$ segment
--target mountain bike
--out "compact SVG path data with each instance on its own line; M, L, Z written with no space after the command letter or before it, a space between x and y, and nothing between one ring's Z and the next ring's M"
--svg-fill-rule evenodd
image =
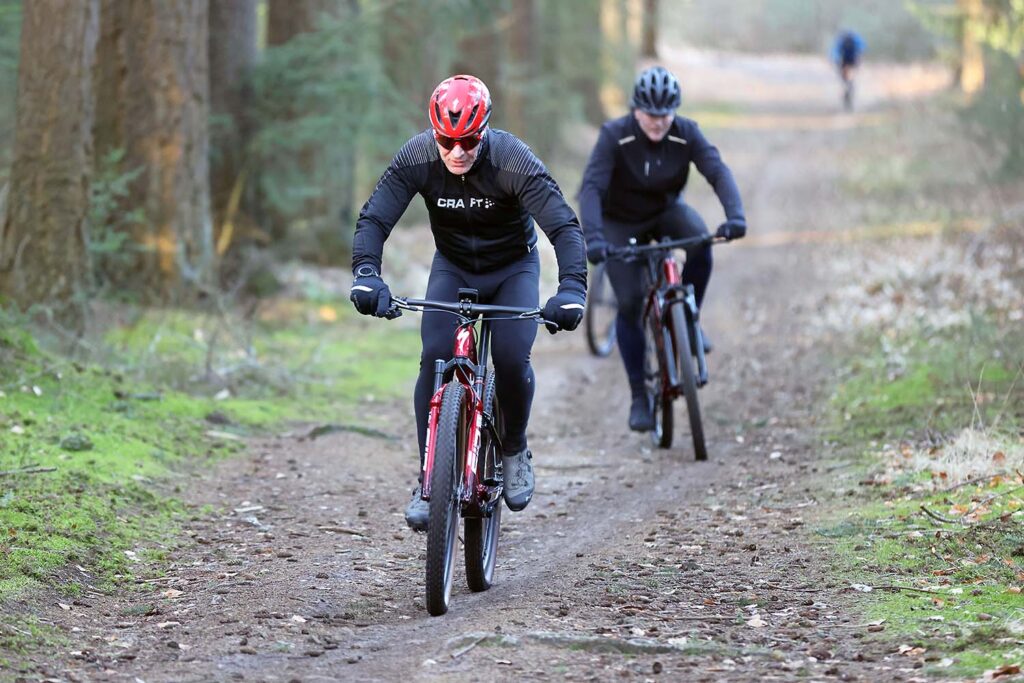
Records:
M644 273L646 291L642 322L646 337L644 367L646 390L655 420L655 428L651 433L654 444L662 449L672 447L674 427L673 403L680 395L685 398L696 460L706 460L707 454L697 390L709 381L698 309L692 285L681 283L681 268L673 250L697 247L721 241L709 235L675 240L665 239L652 245L638 245L633 238L628 246L609 248L608 258L629 261L643 260L646 265Z
M426 563L426 607L432 616L444 615L449 607L456 557L455 549L460 516L464 521L464 555L468 587L474 591L484 591L492 586L500 528L503 483L501 438L503 423L496 392L495 374L490 366L491 322L495 320L524 320L544 324L540 309L478 304L477 289L459 289L457 302L392 297L392 308L414 311L437 311L450 313L458 317L451 360L435 360L434 391L430 405L422 483L422 499L429 502Z
M840 66L840 76L843 86L843 94L842 96L843 108L848 112L853 110L854 102L854 86L855 66L846 64Z
M614 348L616 339L615 322L618 310L616 298L606 271L606 264L602 263L593 267L589 277L587 304L584 316L584 325L588 346L592 354L598 357L607 357Z

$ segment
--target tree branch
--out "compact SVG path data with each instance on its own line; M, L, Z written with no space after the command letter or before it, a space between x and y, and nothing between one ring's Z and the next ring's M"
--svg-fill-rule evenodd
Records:
M7 476L11 476L21 474L32 474L56 471L57 467L24 467L19 469L0 471L0 477Z
M929 517L940 522L944 523L953 524L960 523L960 520L953 519L945 517L936 513L932 511L923 504L921 504L920 509Z

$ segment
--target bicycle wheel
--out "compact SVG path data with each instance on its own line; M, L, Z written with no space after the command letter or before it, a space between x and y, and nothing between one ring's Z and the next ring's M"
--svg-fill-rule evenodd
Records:
M675 360L679 379L687 406L696 460L706 460L707 456L699 405L696 370L690 339L690 332L682 302L677 302L669 307L668 319L674 340Z
M666 343L672 341L654 314L645 318L644 325L646 338L645 345L645 360L644 364L647 395L654 419L654 428L650 434L654 445L660 448L668 448L672 446L674 426L671 394L665 391L664 383L669 355Z
M607 357L615 346L615 320L618 312L617 303L606 269L606 263L596 265L591 272L584 319L587 341L591 353L598 357Z
M427 535L426 574L426 604L429 614L436 616L444 614L448 611L455 564L455 546L458 535L459 509L459 493L461 474L461 462L464 456L466 440L465 417L465 390L461 384L454 381L445 387L438 419L435 451L430 483L429 520Z
M465 540L465 558L467 582L470 589L477 592L489 589L492 584L496 558L501 518L502 505L500 500L494 507L490 517L465 518L464 536ZM500 460L499 443L493 438L489 431L485 429L482 434L478 458L477 474L482 482L493 477L493 472ZM495 392L495 378L493 370L488 373L484 388L484 414L490 416L495 432L500 435L503 424Z

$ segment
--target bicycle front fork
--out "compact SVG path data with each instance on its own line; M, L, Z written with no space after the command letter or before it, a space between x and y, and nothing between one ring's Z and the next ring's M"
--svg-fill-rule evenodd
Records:
M704 349L703 334L699 322L699 308L697 307L694 289L692 285L686 285L684 299L686 315L689 320L688 328L691 332L691 350L697 362L697 384L700 388L708 383L708 372Z

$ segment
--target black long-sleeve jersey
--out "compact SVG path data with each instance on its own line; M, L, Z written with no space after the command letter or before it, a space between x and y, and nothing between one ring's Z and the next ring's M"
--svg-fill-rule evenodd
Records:
M584 173L579 196L581 219L588 239L603 236L603 216L625 222L638 223L659 215L678 199L687 182L691 163L709 181L722 204L727 218L745 218L738 188L732 174L721 158L718 150L704 137L695 121L677 115L664 139L657 143L650 142L631 113L626 116L606 122L603 126Z
M533 223L534 219L554 245L558 264L560 288L585 292L587 271L583 235L578 219L556 183L526 144L508 132L488 128L475 163L465 175L454 175L448 171L440 157L432 132L428 129L412 138L397 153L359 214L353 244L353 270L367 263L380 270L384 242L416 193L422 196L429 213L430 225L438 251L454 264L470 272L479 273L507 265L525 256L536 246L537 238Z

